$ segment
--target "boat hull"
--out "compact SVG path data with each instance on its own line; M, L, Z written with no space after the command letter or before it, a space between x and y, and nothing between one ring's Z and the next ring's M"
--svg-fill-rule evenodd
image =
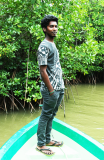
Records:
M64 141L64 145L63 146L58 148L54 147L53 149L55 152L54 158L59 159L68 159L75 158L79 160L79 159L85 160L86 157L87 156L92 156L91 160L95 160L97 159L104 160L104 146L98 142L82 132L75 128L55 118L53 122L53 132L52 130L55 139L63 140ZM40 117L37 118L25 126L20 130L5 143L0 150L0 160L16 160L19 155L20 155L20 158L18 159L26 160L26 157L28 157L28 160L31 160L37 157L37 159L47 159L46 156L39 152L35 150L36 145L37 141L36 135L39 118ZM31 147L26 150L26 145L29 146ZM82 148L82 151L78 151L81 150L78 148ZM83 159L83 155L85 158ZM86 160L88 160L88 157L87 158ZM22 152L21 150L22 148ZM86 154L85 152L86 150ZM23 152L23 156L22 154Z

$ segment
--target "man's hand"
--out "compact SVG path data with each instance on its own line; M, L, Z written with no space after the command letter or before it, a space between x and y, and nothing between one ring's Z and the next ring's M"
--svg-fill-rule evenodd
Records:
M50 92L50 96L52 96L54 94L55 90L54 89Z

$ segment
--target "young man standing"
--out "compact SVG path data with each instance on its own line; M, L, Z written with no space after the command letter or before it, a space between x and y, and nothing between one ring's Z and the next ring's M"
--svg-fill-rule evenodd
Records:
M46 146L59 146L63 145L63 142L60 142L52 140L51 139L50 135L52 127L52 123L54 116L55 116L64 94L64 83L62 77L62 71L61 66L59 60L59 54L54 42L54 38L56 37L58 24L58 18L52 15L48 15L44 17L41 22L41 26L45 35L45 39L40 43L37 54L37 57L40 70L40 75L42 80L41 85L41 92L43 99L43 105L41 115L39 121L37 133L38 140L37 147L36 149L40 151L45 154L49 155L53 155L55 153L51 150Z

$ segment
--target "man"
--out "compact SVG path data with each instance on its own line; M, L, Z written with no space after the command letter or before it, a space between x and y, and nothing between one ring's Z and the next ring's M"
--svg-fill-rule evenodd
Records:
M41 26L45 34L45 38L41 43L39 46L37 54L37 57L40 70L41 80L42 78L41 87L41 92L43 99L43 103L42 112L39 121L37 133L38 141L36 150L41 151L41 152L48 155L52 155L55 153L46 146L60 146L64 143L63 142L59 142L52 140L51 139L50 135L52 127L52 123L54 116L55 116L64 94L64 83L62 77L62 71L59 60L59 54L54 42L54 38L56 37L58 24L58 18L52 15L48 15L44 17L41 22Z

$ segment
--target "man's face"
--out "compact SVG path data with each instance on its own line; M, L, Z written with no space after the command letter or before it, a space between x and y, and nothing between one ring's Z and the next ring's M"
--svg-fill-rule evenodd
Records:
M50 37L56 37L57 31L58 31L57 26L57 22L55 21L50 21L48 26L46 27L48 28L43 28L44 31L47 37L47 35Z

